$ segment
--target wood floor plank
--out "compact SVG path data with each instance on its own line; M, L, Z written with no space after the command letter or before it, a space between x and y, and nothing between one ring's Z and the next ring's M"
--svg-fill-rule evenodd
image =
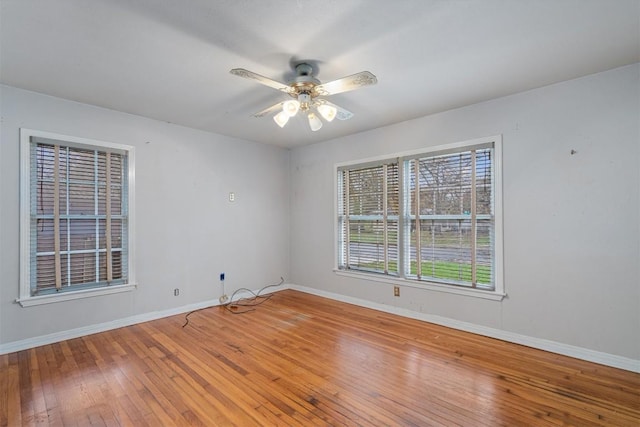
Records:
M390 425L441 426L640 426L640 375L530 348L289 290L278 292L254 310L240 315L216 306L191 314L189 325L183 328L184 314L0 356L0 426L42 425L117 426L370 426Z
M18 365L18 352L7 355L8 363L1 368L0 377L7 377L3 384L7 388L1 392L1 396L6 400L6 404L0 405L1 408L6 408L6 416L3 414L0 418L6 421L8 426L18 425L22 425L22 404L21 397L23 393L21 391L19 366Z
M0 376L0 426L8 425L8 413L9 411L8 406L10 389L9 380L10 377L9 372L9 357L6 353L5 355L0 355L0 373L3 373Z

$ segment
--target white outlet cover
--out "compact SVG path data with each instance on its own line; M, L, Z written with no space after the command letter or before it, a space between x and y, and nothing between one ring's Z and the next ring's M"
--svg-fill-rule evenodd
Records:
M235 194L234 192L230 192L229 195L229 200L230 202L234 202L235 200Z

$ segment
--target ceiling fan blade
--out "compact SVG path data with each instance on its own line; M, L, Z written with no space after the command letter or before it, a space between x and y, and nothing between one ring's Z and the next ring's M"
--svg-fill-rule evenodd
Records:
M282 111L282 107L284 102L280 102L278 103L273 105L269 107L254 114L253 113L253 117L262 117L271 113L278 111Z
M340 120L347 120L353 117L354 115L353 113L337 105L323 99L317 99L313 102L316 107L319 105L328 105L333 107L337 109L335 117Z
M325 96L341 93L353 90L366 86L377 84L377 77L368 71L363 71L358 73L339 79L315 86L314 91L316 95Z
M253 72L247 70L242 68L231 69L230 72L232 74L244 78L255 80L259 83L287 93L292 93L295 91L291 87L283 83L276 81Z

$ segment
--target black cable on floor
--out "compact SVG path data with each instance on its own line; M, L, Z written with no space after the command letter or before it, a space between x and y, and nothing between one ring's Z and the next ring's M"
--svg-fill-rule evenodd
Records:
M228 300L230 301L222 305L224 308L233 314L244 314L250 312L255 311L255 308L252 308L241 311L237 311L237 307L254 307L261 305L273 296L273 294L265 295L267 296L261 295L267 289L280 286L285 282L282 276L280 282L277 284L271 284L263 287L257 293L247 288L240 288L235 291ZM241 298L234 302L233 299L239 291L246 291L254 296L250 298ZM185 322L182 326L182 328L186 327L189 323L189 316L194 313L207 309L212 307L204 307L190 312L185 315Z

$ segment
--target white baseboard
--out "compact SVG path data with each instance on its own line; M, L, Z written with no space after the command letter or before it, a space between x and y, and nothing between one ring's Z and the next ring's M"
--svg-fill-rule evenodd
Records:
M270 293L287 289L291 289L356 305L444 326L539 349L583 360L630 371L640 373L640 360L633 359L592 350L488 327L430 314L422 313L387 305L298 285L290 284L285 284L270 289ZM170 309L152 312L103 323L7 343L0 345L0 355L24 350L40 346L140 323L167 317L200 309L220 305L219 301L215 299ZM237 298L248 297L252 295L248 293L237 293Z
M298 285L288 285L289 289L295 290L380 311L415 319L485 336L575 358L608 366L640 373L640 360L633 359L592 350L548 340L537 338L502 330L474 324L431 314L421 313L406 309L378 303Z

